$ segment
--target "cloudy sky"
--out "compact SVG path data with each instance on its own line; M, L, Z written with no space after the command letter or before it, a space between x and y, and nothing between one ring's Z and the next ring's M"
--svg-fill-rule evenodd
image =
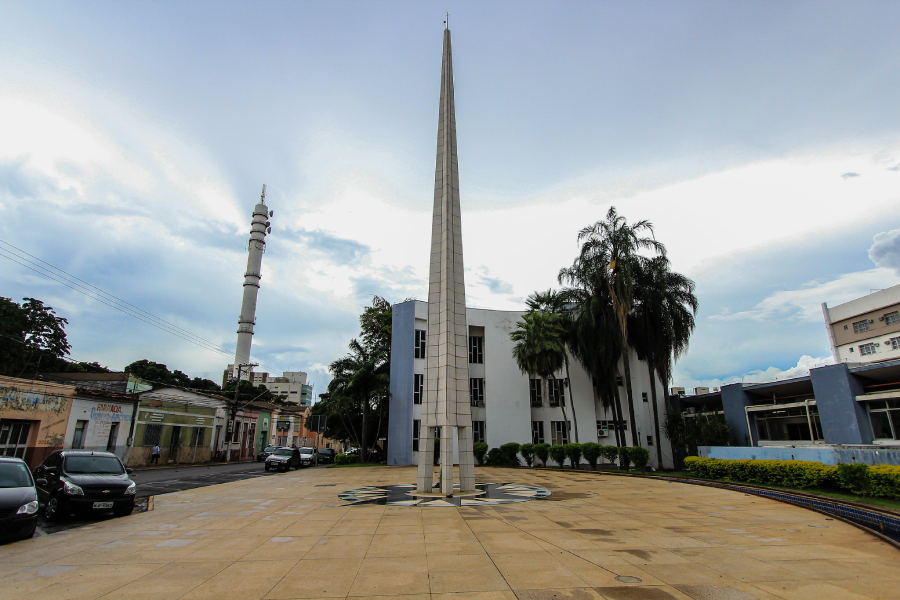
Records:
M795 374L830 357L819 303L833 305L900 282L900 36L896 35L900 4L888 2L410 2L155 2L6 2L0 10L0 239L207 340L233 350L250 213L266 182L273 227L264 261L253 358L272 371L305 369L320 389L329 381L325 365L341 355L358 329L357 314L374 293L394 301L426 295L443 12L451 11L467 288L471 306L518 310L528 293L556 285L556 275L577 253L576 233L614 206L630 220L650 219L675 268L695 279L701 308L690 352L678 365L674 384L690 386L744 377L750 380ZM0 260L0 296L41 298L68 319L74 358L121 367L142 357L218 381L227 358L162 332L7 260Z

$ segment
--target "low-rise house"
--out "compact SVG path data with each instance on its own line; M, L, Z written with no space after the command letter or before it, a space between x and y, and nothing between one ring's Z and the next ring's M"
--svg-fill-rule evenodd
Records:
M149 465L152 447L159 445L161 451L160 464L175 463L203 463L216 458L214 451L219 440L224 440L224 430L227 399L221 396L169 387L164 387L140 393L140 403L133 433L133 442L127 464L131 466Z
M74 386L52 382L5 377L0 376L0 455L19 457L33 468L42 463L45 457L55 451L63 448L69 416L76 390Z
M81 449L114 452L123 462L127 460L129 435L131 428L131 423L137 396L110 392L104 390L76 387L76 393L73 399L65 432L64 449Z

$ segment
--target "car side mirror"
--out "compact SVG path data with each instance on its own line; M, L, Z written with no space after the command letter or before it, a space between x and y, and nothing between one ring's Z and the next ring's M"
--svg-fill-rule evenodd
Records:
M133 469L131 468L126 468L125 470L127 474L129 474L133 472Z
M48 485L48 481L44 478L39 478L35 480L35 484L38 486L44 486Z

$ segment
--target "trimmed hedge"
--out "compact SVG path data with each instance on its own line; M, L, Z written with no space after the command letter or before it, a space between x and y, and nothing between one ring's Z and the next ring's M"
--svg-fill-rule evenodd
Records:
M479 465L486 465L486 456L488 452L489 448L487 444L483 442L478 442L473 444L473 454Z
M334 462L336 465L351 464L359 462L359 457L356 455L349 455L340 453L335 455Z
M798 488L829 487L863 495L900 499L900 466L886 465L870 466L863 464L846 464L831 466L812 461L748 460L728 460L693 457L687 457L684 462L688 469L699 477L755 484Z

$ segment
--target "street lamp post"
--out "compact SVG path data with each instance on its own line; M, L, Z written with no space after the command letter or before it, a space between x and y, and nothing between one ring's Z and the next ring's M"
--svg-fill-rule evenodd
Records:
M234 399L229 412L230 421L229 422L231 427L228 431L227 449L226 456L226 462L230 463L232 446L232 442L234 435L234 429L236 426L236 417L238 409L239 395L239 389L241 378L241 373L246 366L249 369L258 365L253 363L237 364L237 377L235 383L235 392Z

